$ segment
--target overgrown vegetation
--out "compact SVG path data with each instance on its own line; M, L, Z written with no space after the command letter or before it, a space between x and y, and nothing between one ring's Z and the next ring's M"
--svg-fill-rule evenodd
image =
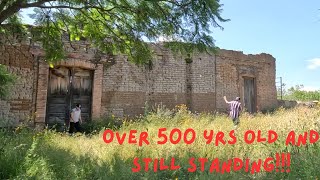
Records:
M320 101L320 90L312 91L307 91L303 90L304 85L297 85L297 86L289 88L289 89L283 92L283 99L288 100L308 101Z
M151 113L134 121L127 121L119 127L115 127L120 133L135 129L139 132L148 130L150 145L140 147L136 145L129 145L126 141L122 146L115 143L105 144L102 139L102 130L94 135L79 135L71 136L67 134L50 131L36 132L22 128L18 128L13 131L1 130L0 135L0 179L177 179L267 179L317 179L320 175L318 168L320 164L320 150L319 143L300 147L285 146L285 138L289 131L293 130L297 133L301 133L311 129L319 131L320 125L320 109L300 108L288 110L280 109L272 114L258 114L254 116L247 114L242 114L240 128L237 132L237 136L242 137L247 129L256 130L261 130L263 136L270 128L278 133L278 141L272 144L264 143L254 143L250 145L244 143L243 138L238 138L237 144L216 146L212 144L205 144L204 138L198 138L205 129L210 129L227 133L233 128L231 120L224 115L200 114L192 114L186 110L185 106L181 106L174 111L159 109L156 113ZM279 173L275 172L267 173L263 172L252 175L243 171L221 174L197 171L193 173L187 172L189 157L205 157L210 159L217 158L224 160L234 157L256 159L263 158L273 155L278 152L291 152L291 173ZM131 172L134 157L164 158L168 161L171 157L175 157L181 165L181 169L173 171L143 172L135 173ZM192 145L188 145L180 143L175 145L170 144L160 145L155 144L158 128L165 127L169 130L177 127L183 130L192 127L197 133L197 139Z
M8 72L5 66L0 64L0 99L4 99L4 98L8 97L10 91L10 87L12 86L15 81L15 76Z

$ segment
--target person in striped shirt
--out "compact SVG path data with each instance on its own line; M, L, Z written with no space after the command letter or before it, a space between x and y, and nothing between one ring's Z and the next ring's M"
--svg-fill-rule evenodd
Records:
M236 127L237 129L239 123L240 123L239 119L240 113L242 109L240 101L240 97L236 97L235 100L231 101L228 101L226 98L226 96L224 96L224 99L227 104L229 104L230 108L230 112L229 114L234 124L236 130Z

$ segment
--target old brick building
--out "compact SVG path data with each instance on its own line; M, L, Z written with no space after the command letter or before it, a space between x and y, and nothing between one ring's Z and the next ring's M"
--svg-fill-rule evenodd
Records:
M72 48L66 45L68 52L68 58L51 68L43 59L43 52L35 47L23 45L12 46L0 45L0 64L7 66L8 70L19 77L12 91L9 99L0 101L0 119L5 119L14 124L27 119L39 125L59 123L64 123L72 106L76 103L81 102L86 119L112 115L121 116L131 116L142 114L146 103L150 105L161 104L171 109L178 104L185 104L193 111L201 112L203 111L212 112L216 110L224 111L227 107L223 100L224 94L229 99L240 96L245 107L252 112L270 109L277 106L275 79L275 59L269 54L246 55L241 52L226 50L221 50L215 55L203 54L194 54L190 63L185 61L185 57L172 53L168 50L160 47L154 47L156 54L152 65L139 67L127 61L125 56L117 56L111 57L100 54L97 62L97 53L85 43L74 43Z

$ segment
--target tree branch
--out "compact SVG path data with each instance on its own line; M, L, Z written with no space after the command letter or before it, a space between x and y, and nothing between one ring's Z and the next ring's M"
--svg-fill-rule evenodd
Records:
M47 2L54 1L52 0L40 0L36 2L32 3L29 3L29 4L19 0L13 3L5 9L2 11L0 11L0 24L1 24L7 19L14 14L18 12L22 9L33 7L37 7ZM6 2L2 2L3 7L5 7Z
M10 6L6 9L1 12L0 15L0 24L2 24L2 22L3 22L8 18L19 11L20 9L20 2L16 1L18 2L15 2Z
M0 13L2 11L8 2L8 0L3 0L0 5Z
M47 9L71 9L76 10L91 9L98 9L105 12L112 11L114 8L115 10L115 7L108 9L101 8L96 6L87 6L79 7L75 7L64 5L59 5L55 6L37 6L38 8Z
M27 4L29 3L25 3L21 4L21 9L26 8L34 7L38 7L45 3L55 1L53 0L39 0L39 1L32 3Z
M64 5L60 5L56 6L38 6L38 8L45 9L68 9L81 10L87 8L85 7L75 7Z

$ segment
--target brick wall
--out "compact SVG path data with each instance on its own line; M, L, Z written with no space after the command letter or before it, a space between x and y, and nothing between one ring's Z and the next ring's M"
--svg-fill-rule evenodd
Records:
M127 61L127 58L124 56L118 56L114 58L117 63L112 66L104 66L103 81L101 105L102 113L103 116L109 115L113 115L117 116L142 114L144 111L144 104L146 100L146 81L145 72L146 70L142 67L138 67Z
M6 66L8 71L16 76L16 82L10 91L9 97L5 100L0 100L0 126L11 124L15 125L16 124L22 121L32 119L33 113L35 109L35 93L36 77L37 73L36 64L33 57L31 53L28 52L28 46L8 46L2 45L0 48L0 63Z
M185 57L171 53L167 50L156 49L156 56L151 67L138 67L127 61L125 56L118 56L116 60L116 64L110 67L105 67L104 71L102 101L103 115L107 116L112 115L120 116L127 115L131 116L141 114L143 114L146 103L152 107L159 105L169 108L173 108L178 104L187 104L190 109L194 111L214 111L215 107L215 80L214 56L196 54L193 58L194 63L186 64Z
M174 108L178 104L187 104L188 98L186 95L186 81L188 80L186 66L186 62L182 56L175 56L167 50L156 49L157 53L157 57L153 64L152 68L146 71L147 83L147 88L146 86L147 94L147 98L151 106L154 105L162 105L168 108Z
M217 71L216 77L217 89L217 109L224 111L227 107L223 99L224 94L227 98L231 100L238 96L243 98L243 77L251 77L255 78L256 84L256 96L257 110L262 111L268 109L275 108L277 105L275 79L275 59L270 55L264 53L256 55L244 55L242 52L234 51L221 50L217 55L216 67Z
M212 112L216 110L224 111L227 107L222 97L225 95L230 99L236 96L243 97L243 77L254 77L256 81L257 109L262 110L269 109L277 106L275 80L275 59L269 54L245 55L241 52L226 50L220 50L217 55L202 54L196 53L192 55L193 63L187 63L184 56L171 53L170 51L162 48L154 47L156 54L152 66L137 66L127 61L126 56L116 56L113 64L108 63L110 59L105 55L101 55L100 59L104 65L94 63L97 57L94 49L89 49L88 44L74 43L73 48L66 46L68 53L68 60L60 63L59 65L84 67L94 70L93 101L92 112L95 119L101 115L106 116L114 115L119 116L132 116L144 114L146 102L149 106L162 105L172 109L179 104L186 104L192 111L197 112L205 111ZM36 49L29 50L27 46L19 46L15 48L7 46L0 46L0 63L6 65L11 73L16 74L19 78L10 98L5 101L0 101L0 118L8 118L17 122L25 119L37 111L35 122L44 124L48 78L48 65L44 63L38 64L35 59L43 56L43 51Z
M0 119L2 124L8 124L7 121L11 124L15 125L19 122L27 120L33 120L38 125L42 127L45 125L47 98L48 81L49 69L49 65L44 60L44 51L36 47L25 45L18 45L14 46L10 45L2 45L0 48L0 64L5 65L12 74L16 75L18 79L11 91L10 97L6 100L0 100ZM101 103L102 78L103 68L103 64L95 64L93 61L97 60L95 50L82 42L75 43L72 43L72 48L69 42L65 47L68 52L66 61L62 61L56 64L57 65L77 67L94 70L93 90L92 103L93 103L92 110L92 115L95 119L100 117ZM105 62L107 55L103 55L98 57L101 62Z
M138 67L126 61L126 56L118 56L115 65L104 68L102 99L102 111L104 115L114 115L118 116L143 114L146 101L152 106L159 104L164 105L169 108L173 108L178 104L186 104L193 112L202 111L212 112L216 110L224 111L228 108L223 99L225 94L230 100L237 96L243 97L243 77L254 77L256 82L256 100L257 110L263 110L273 108L277 106L275 82L275 60L272 56L267 54L251 55L246 55L241 52L226 50L220 50L217 55L210 55L205 53L199 54L193 54L193 63L186 63L184 56L174 54L167 50L154 47L157 54L151 68L147 67Z

